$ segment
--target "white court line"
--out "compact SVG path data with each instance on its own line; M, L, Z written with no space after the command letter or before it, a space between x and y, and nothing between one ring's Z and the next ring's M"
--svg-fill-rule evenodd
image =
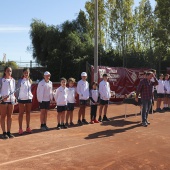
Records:
M42 156L51 154L59 152L68 150L73 149L80 147L89 145L97 142L92 142L90 143L84 144L70 147L57 150L53 151L40 154L28 157L24 158L11 161L5 162L6 163L1 163L0 166L2 166L15 163L22 161L23 161L35 158L40 157Z

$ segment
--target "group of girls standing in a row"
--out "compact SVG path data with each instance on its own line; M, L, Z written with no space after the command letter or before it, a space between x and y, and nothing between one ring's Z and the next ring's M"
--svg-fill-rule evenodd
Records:
M23 133L22 129L22 125L24 110L26 113L26 131L27 133L31 133L30 124L30 115L32 104L32 100L33 96L31 92L31 86L32 82L30 78L29 77L30 72L28 68L23 69L23 74L21 79L19 79L17 84L17 86L14 78L12 78L12 68L7 66L4 70L4 74L3 76L0 80L0 87L1 103L0 107L1 115L1 127L3 132L2 137L4 139L13 138L14 136L11 132L12 114L14 109L14 105L18 100L19 108L19 114L18 118L19 126L19 134ZM6 124L5 122L6 119ZM7 129L6 127L7 124Z

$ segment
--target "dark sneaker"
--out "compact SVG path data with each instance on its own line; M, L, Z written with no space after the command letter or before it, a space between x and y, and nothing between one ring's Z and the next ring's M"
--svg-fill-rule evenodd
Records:
M164 113L166 111L162 109L159 112L159 113ZM167 111L167 110L166 110Z
M72 122L70 122L70 126L73 126L76 125Z
M143 127L147 127L148 124L145 122L143 122L142 125Z
M157 107L156 112L163 113L165 111L160 108L158 108Z
M68 123L64 123L66 124L64 125L68 127L70 125Z
M82 123L85 124L90 124L85 120L87 119L82 119Z
M169 111L169 107L166 107L166 111Z
M3 140L8 139L9 139L8 135L5 133L2 134L2 139L5 139Z
M98 121L101 122L102 122L102 120L101 116L99 116Z
M46 131L46 127L43 125L42 124L40 128L42 131Z
M56 128L58 129L56 130L60 130L61 129L61 125L59 123Z
M82 121L80 120L78 120L77 124L81 126L82 125L83 125Z
M44 126L46 130L49 130L48 126L46 125Z
M110 119L109 119L105 116L103 116L103 120L101 121L110 121Z
M158 112L162 109L158 108L157 107L156 112Z
M168 109L169 108L165 107L161 110L168 111Z
M14 138L14 134L13 136L10 132L7 132L7 136L10 138Z
M67 126L63 123L61 126L62 129L67 129L69 127Z

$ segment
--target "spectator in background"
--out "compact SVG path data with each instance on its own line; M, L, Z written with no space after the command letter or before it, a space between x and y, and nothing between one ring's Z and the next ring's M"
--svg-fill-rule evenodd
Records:
M169 76L170 78L169 74L165 74L165 79L164 83L165 87L165 91L164 106L164 110L166 111L170 110L169 106L170 104L170 83Z
M156 89L154 85L153 87L153 91L152 89L153 94L152 103L149 113L150 114L151 114L156 111L153 111L154 102L156 94ZM152 71L156 78L156 70L154 69L150 69L150 71L151 73ZM153 83L155 81L153 77L151 80Z
M148 114L152 104L153 94L153 87L157 85L158 85L158 81L155 76L156 75L152 73L154 72L147 72L146 77L146 78L141 81L140 81L139 85L137 89L136 98L136 102L138 102L138 98L139 94L141 95L142 109L142 124L145 128L146 127L151 123L149 122L148 121ZM154 78L154 82L151 81L152 78Z
M163 78L164 78L163 74L160 74L158 82L158 85L156 86L157 96L157 107L156 112L160 112L160 113L164 112L161 108L161 102L163 101L165 94L165 88Z

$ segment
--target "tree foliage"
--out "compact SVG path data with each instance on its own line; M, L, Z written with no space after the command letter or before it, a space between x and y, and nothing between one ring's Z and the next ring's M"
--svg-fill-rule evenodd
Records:
M134 7L134 0L98 0L99 6L99 65L134 67L150 67L164 70L166 69L161 67L161 62L163 67L167 65L166 61L170 60L170 0L156 0L157 3L155 9L151 5L150 0L141 0L138 6ZM88 0L85 4L85 11L80 10L76 19L71 21L66 21L61 24L56 26L52 25L48 25L42 21L34 19L32 19L30 36L32 41L33 49L33 56L37 61L40 64L45 67L55 75L54 80L59 80L60 76L65 76L67 78L71 76L78 78L81 71L85 71L86 61L93 65L94 45L94 9L95 7L94 0Z
M10 61L6 62L0 62L0 67L2 71L6 66L12 67L10 68L14 69L18 69L18 66L16 62L14 61Z

